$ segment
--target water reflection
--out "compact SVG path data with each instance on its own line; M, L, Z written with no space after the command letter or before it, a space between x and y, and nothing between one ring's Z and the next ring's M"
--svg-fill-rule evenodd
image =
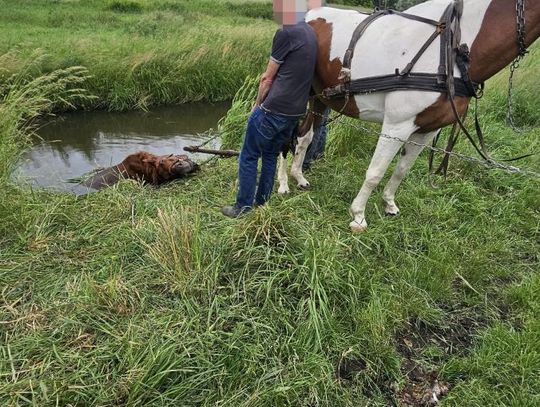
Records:
M79 112L63 116L42 127L38 133L40 140L36 140L34 147L26 153L16 175L31 179L32 184L43 187L78 192L75 185L67 183L69 179L76 178L98 167L105 167L119 163L129 154L143 149L155 154L182 153L184 146L202 143L203 137L196 135L212 128L216 129L218 120L224 115L230 106L229 102L215 104L197 103L168 107L162 107L146 113L140 112L114 113L104 112Z

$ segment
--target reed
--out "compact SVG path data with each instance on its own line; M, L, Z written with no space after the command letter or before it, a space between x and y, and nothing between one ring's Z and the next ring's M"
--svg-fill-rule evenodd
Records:
M29 58L20 71L8 77L0 87L0 131L0 182L5 182L11 173L13 166L29 140L28 136L32 131L35 125L35 120L54 111L72 108L81 103L95 99L81 86L90 78L86 68L78 66L55 70L45 75L35 76L35 71L46 57L38 52ZM13 58L13 53L0 54L0 65L5 61Z

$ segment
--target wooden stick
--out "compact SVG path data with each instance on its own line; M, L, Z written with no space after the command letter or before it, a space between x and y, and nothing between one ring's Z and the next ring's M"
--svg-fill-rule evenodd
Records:
M224 157L228 157L239 156L240 152L233 150L221 150L209 149L201 148L197 146L187 146L183 149L188 152L201 153L218 155Z

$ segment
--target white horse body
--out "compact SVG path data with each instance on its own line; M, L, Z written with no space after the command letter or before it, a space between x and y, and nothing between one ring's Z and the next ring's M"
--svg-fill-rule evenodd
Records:
M389 15L376 20L369 26L357 43L351 65L351 79L391 74L397 69L402 70L413 58L434 30L434 26L394 15ZM434 137L437 131L424 134L414 133L419 129L415 122L416 116L435 103L440 96L439 92L413 91L394 91L377 93L366 95L354 95L360 119L382 123L382 133L404 141L408 140L426 144ZM378 184L403 143L382 137L379 141L366 174L366 179L351 207L351 214L354 219L350 225L354 232L366 230L367 223L364 217L365 206L372 191ZM330 60L337 59L341 62L352 37L354 30L367 15L355 11L323 7L309 12L306 16L307 22L321 18L332 25ZM461 22L461 42L471 46L479 32L483 19L491 0L464 0L464 7ZM406 150L407 154L400 157L397 167L383 193L386 214L396 214L400 211L395 204L394 197L398 186L420 153L422 148L410 144ZM411 72L436 73L440 62L440 40L435 40L422 55ZM446 7L454 0L431 0L411 8L406 12L439 21ZM301 166L312 137L312 131L300 139L294 159L291 173L301 187L310 186L301 171ZM281 158L279 171L280 193L288 192L285 160ZM455 68L455 76L460 77L459 69Z

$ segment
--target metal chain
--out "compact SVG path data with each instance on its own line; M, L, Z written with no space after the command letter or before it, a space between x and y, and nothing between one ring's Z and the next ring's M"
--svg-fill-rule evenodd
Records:
M507 115L506 120L508 125L516 132L523 132L523 130L518 128L515 124L513 117L514 112L513 93L513 80L515 72L519 67L522 60L528 53L525 40L526 31L525 20L525 0L516 0L516 15L517 37L517 43L519 51L518 56L515 58L510 67L510 73L508 86L507 103Z
M334 122L349 126L351 128L365 132L372 136L380 137L396 141L400 143L422 147L437 153L444 154L466 161L481 165L487 168L493 169L497 169L534 178L540 178L540 173L533 171L509 165L503 164L493 160L485 160L450 151L430 145L408 140L405 141L398 137L392 136L382 133L376 131L360 124L356 125L346 121L343 121L344 117Z
M519 56L524 57L528 53L525 40L526 33L525 18L525 0L517 0L516 3L517 28L518 40L519 52Z
M347 118L342 114L338 114L331 118L328 116L325 125L332 123L337 124L342 124L354 129L362 131L371 136L380 137L395 141L404 144L419 146L440 154L445 154L466 161L481 165L487 168L504 170L510 173L520 174L526 176L540 179L540 173L533 171L509 165L503 164L493 160L488 161L474 157L469 156L429 145L408 140L402 140L401 138L381 133L360 124L356 125L344 120ZM199 147L204 146L222 135L219 133L213 133L208 132L198 134L199 136L208 135L213 136L203 142ZM324 119L324 115L311 110L308 112ZM209 161L216 157L212 157Z

